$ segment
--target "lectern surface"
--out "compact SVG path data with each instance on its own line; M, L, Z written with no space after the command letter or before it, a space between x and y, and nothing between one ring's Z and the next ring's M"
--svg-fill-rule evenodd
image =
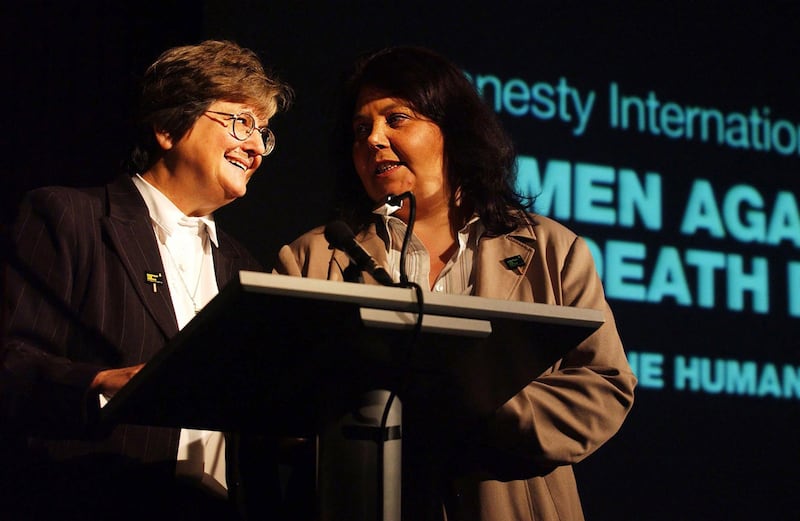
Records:
M267 273L242 271L108 403L101 413L105 421L220 430L243 430L298 435L312 433L319 422L319 410L330 410L330 401L369 389L397 387L406 404L448 410L446 416L482 417L492 412L603 323L602 311L454 295L424 293L422 331L414 334L420 307L413 289L308 279Z

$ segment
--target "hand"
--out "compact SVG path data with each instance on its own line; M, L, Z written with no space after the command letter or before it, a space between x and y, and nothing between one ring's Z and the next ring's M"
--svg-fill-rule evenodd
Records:
M108 398L113 397L115 393L126 384L136 374L144 367L144 363L139 365L115 369L111 369L98 372L89 388Z

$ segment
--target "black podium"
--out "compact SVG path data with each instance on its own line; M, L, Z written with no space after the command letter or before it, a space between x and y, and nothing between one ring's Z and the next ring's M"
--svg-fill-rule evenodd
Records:
M400 434L400 407L420 423L415 430L434 436L455 426L468 426L492 415L494 411L603 323L602 311L426 292L421 306L413 289L327 281L242 271L102 409L103 421L213 430L249 432L333 440L326 454L335 456L329 466L346 466L348 454L359 458L375 441L368 433L381 418L387 397L393 397L393 410L384 420L386 431L378 433L387 484L399 487L399 470L389 468L399 463ZM340 469L338 491L325 493L325 474L336 471L320 464L321 493L335 501L323 498L323 519L399 519L399 496L381 501L385 515L375 513L371 505L353 513L353 503L376 494L374 479L350 488L362 498L343 496L341 482L356 479L350 469ZM327 505L339 514L324 515Z

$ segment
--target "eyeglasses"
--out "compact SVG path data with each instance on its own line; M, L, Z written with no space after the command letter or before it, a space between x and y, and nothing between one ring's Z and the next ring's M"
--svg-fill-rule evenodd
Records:
M248 139L256 129L261 135L264 146L264 152L260 155L267 156L275 149L275 134L267 127L256 127L256 120L254 115L249 112L241 112L237 114L208 110L205 112L227 116L233 121L232 126L232 134L237 140L244 141Z

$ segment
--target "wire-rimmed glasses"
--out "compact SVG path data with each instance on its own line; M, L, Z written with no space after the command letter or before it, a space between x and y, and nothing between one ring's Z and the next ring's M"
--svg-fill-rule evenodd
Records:
M226 116L232 121L232 134L237 140L244 141L248 139L254 131L258 131L261 135L264 146L264 152L260 155L267 156L275 149L275 134L267 127L256 127L256 117L252 113L244 111L237 114L210 110L205 112Z

